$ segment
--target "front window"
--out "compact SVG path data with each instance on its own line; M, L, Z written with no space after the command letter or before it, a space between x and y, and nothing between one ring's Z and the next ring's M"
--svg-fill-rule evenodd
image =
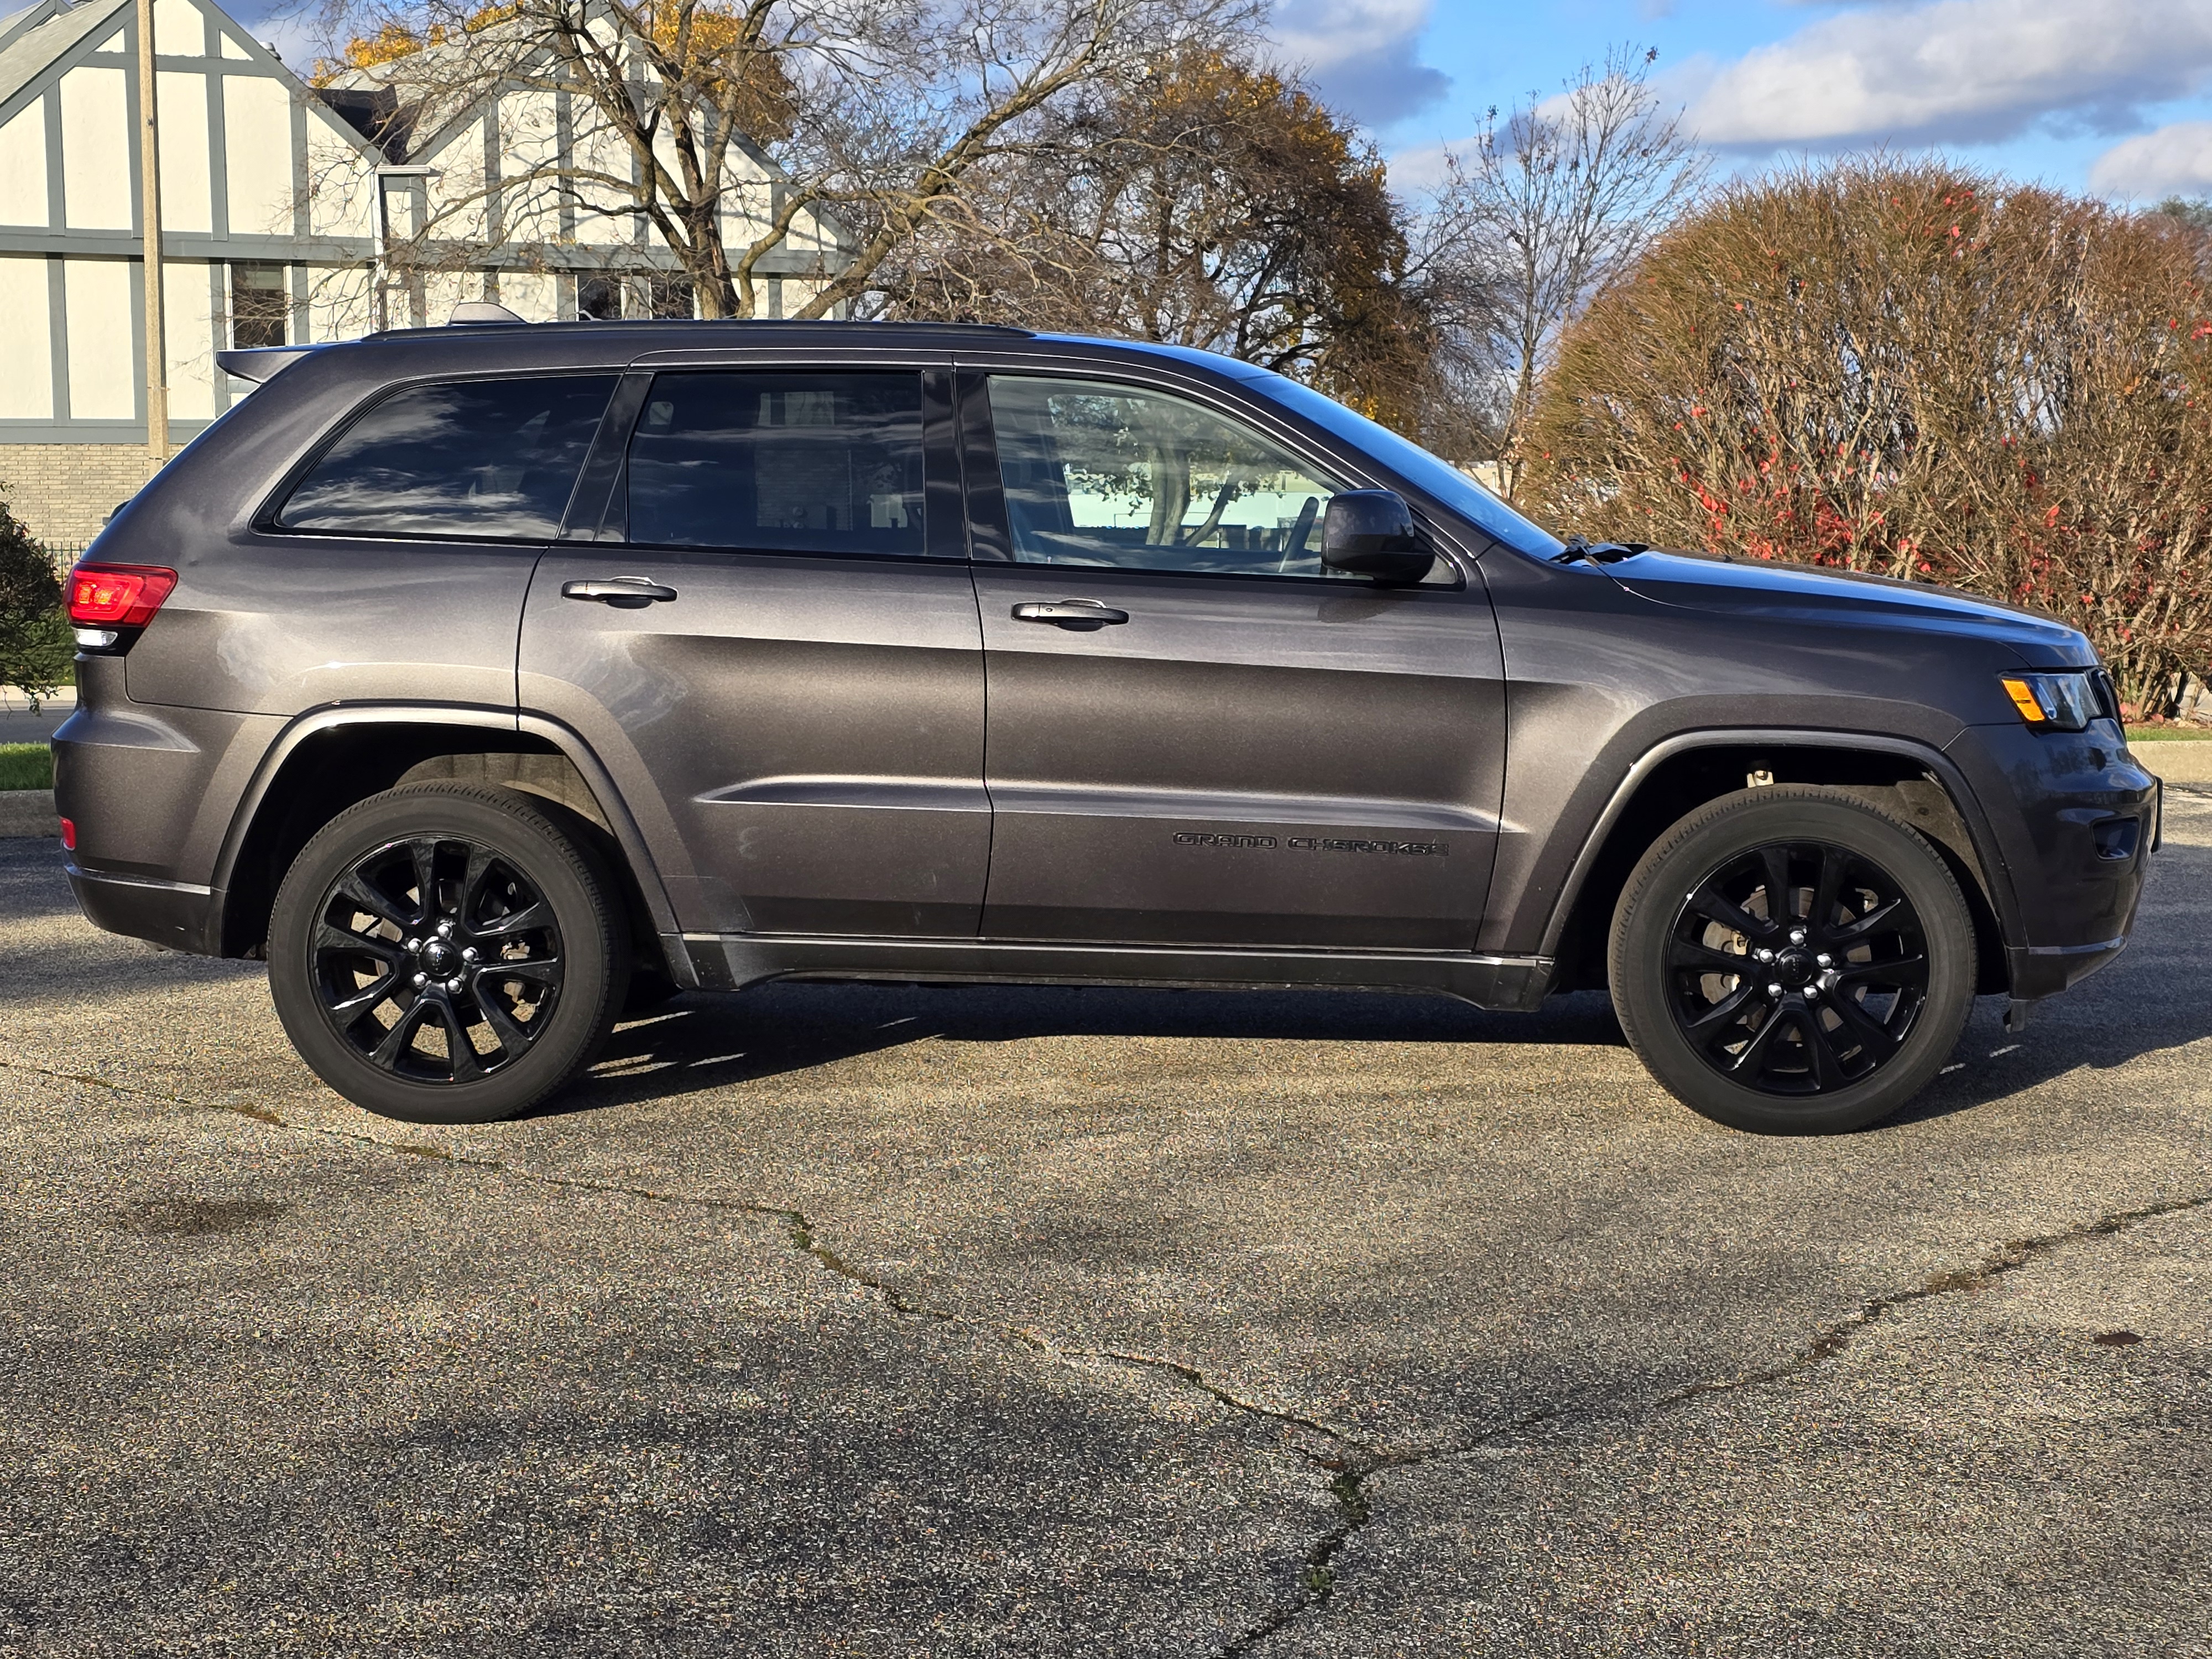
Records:
M1183 399L1121 384L994 375L988 385L1014 555L1022 562L1112 567L1204 574L1335 576L1321 564L1322 518L1330 497L1346 485L1317 471L1252 428Z

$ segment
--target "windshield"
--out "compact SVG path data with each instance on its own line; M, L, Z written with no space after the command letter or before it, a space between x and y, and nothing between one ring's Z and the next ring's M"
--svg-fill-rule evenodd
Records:
M1491 537L1523 552L1547 558L1564 550L1565 543L1523 516L1466 474L1395 433L1303 385L1267 371L1249 368L1243 377L1255 389L1366 453L1451 511L1471 521Z

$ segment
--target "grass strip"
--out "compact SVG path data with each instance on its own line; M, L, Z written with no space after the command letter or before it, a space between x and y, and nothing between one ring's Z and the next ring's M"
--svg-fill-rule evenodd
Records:
M46 790L52 788L52 749L46 744L0 744L0 791L25 790Z

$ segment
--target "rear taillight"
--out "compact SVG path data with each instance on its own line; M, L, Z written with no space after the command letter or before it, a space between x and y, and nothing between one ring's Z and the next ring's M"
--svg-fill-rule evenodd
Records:
M177 583L176 572L166 568L120 564L81 563L70 574L69 611L72 623L82 628L141 628L149 623Z

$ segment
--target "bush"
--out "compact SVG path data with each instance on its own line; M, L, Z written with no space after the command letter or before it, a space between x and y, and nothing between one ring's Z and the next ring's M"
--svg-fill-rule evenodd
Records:
M1726 187L1595 301L1568 334L1535 420L1528 504L1558 523L1624 539L1943 581L2061 615L2092 635L2131 704L2160 713L2185 669L2212 659L2212 325L2197 267L2198 236L2172 215L2139 215L1938 164L1856 160Z
M26 693L33 708L70 679L75 648L71 628L65 614L64 589L46 549L33 538L8 507L4 487L0 487L0 684L17 686Z

